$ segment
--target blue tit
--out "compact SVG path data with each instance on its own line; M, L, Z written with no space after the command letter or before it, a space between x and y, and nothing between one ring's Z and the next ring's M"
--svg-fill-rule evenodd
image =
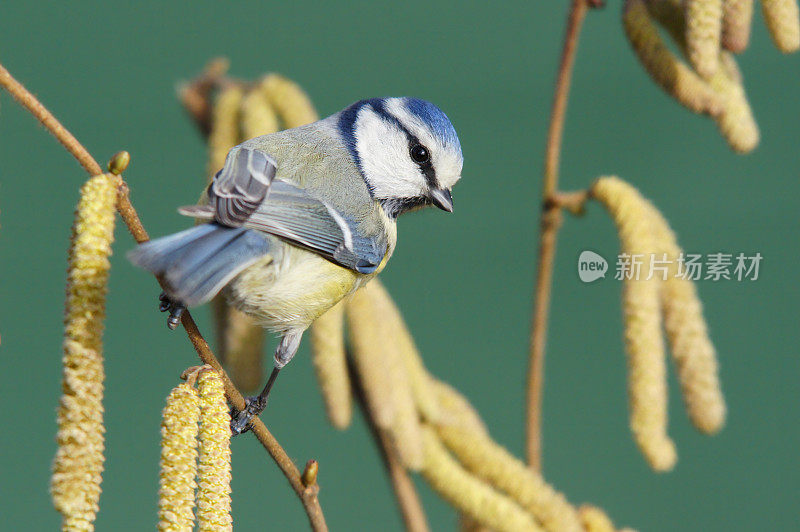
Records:
M460 178L463 160L459 139L448 117L434 104L415 98L378 98L359 101L326 119L300 127L251 139L233 148L198 205L180 208L178 212L206 223L142 244L127 255L133 263L161 277L165 285L161 309L170 311L169 325L174 329L184 308L204 304L222 290L230 303L282 337L274 355L274 368L261 394L248 400L246 409L234 415L231 424L234 434L245 431L252 417L261 413L277 374L295 355L304 331L323 313L367 282L384 268L396 245L396 218L402 214L431 204L450 213L453 208L451 189Z

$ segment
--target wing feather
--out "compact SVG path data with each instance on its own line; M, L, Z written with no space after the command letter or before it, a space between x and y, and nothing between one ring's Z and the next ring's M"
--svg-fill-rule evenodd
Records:
M304 190L282 180L270 180L265 189L265 198L253 208L254 199L258 196L253 180L260 182L258 176L246 182L237 188L237 180L226 177L226 181L218 189L226 195L222 196L212 184L212 188L217 198L224 198L232 203L215 202L205 205L182 207L179 213L204 220L214 220L221 223L220 218L224 216L243 226L263 231L286 240L300 247L310 250L339 265L366 274L374 272L384 257L387 244L384 237L368 237L359 232L357 224L345 215L328 204L311 196ZM217 179L226 172L223 168Z
M296 244L316 252L341 265L362 273L372 273L381 262L386 250L386 242L381 238L370 238L360 233L355 222L328 204L311 197L302 190L286 182L275 181L275 185L268 198L249 218L246 225L290 240Z
M231 227L238 227L242 225L266 198L275 175L277 167L273 159L263 152L253 149L237 146L228 153L225 164L215 177L208 190L209 203L214 209L214 219L220 224Z

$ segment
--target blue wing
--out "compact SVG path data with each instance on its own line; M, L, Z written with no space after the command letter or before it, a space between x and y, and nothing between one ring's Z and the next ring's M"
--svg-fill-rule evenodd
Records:
M175 300L189 306L199 305L211 299L226 284L241 271L269 253L269 242L262 233L242 227L232 228L213 222L188 229L181 232L144 243L128 253L128 257L134 264L163 277L168 294Z
M386 243L384 239L364 236L359 230L357 224L327 203L311 197L303 190L283 181L275 181L267 200L249 218L246 225L286 239L298 245L315 252L336 263L362 273L373 273L382 260L386 250Z
M366 274L374 272L384 257L387 246L385 236L369 237L362 234L355 222L328 204L311 196L304 190L284 181L274 179L268 186L268 196L239 224L245 227L256 229L281 238L316 253L333 262L349 269ZM218 220L228 215L220 212L221 204L217 202L207 205L183 207L178 211L182 214L205 220ZM237 174L226 174L227 179L238 176L242 181L251 179L248 171ZM228 186L227 190L238 190L235 186ZM232 202L236 203L237 197L232 195Z

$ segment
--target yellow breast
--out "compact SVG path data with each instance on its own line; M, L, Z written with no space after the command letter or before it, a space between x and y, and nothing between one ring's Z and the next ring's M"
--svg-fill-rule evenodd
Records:
M359 286L360 274L334 264L313 253L291 246L285 246L283 256L280 261L273 261L271 257L266 257L241 273L230 284L227 291L229 299L234 305L257 320L263 326L279 333L294 329L304 330L319 316Z
M306 329L318 317L383 270L392 254L396 243L396 224L387 218L384 223L388 243L385 256L374 273L365 275L337 265L312 252L275 240L276 246L280 246L280 251L259 261L242 272L227 286L226 293L232 304L252 317L263 326L277 332Z

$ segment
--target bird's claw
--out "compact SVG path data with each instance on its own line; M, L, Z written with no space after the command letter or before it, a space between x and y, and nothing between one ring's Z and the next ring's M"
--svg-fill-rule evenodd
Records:
M265 408L267 403L266 399L262 399L261 396L253 396L245 398L246 407L240 411L232 407L230 411L231 420L230 425L231 431L234 436L247 432L252 428L252 419L258 416Z
M172 303L166 293L162 291L159 297L159 311L164 312L170 309Z
M181 320L181 316L187 308L182 303L174 301L163 291L159 296L159 312L169 312L169 315L167 319L167 327L172 330L176 329Z

